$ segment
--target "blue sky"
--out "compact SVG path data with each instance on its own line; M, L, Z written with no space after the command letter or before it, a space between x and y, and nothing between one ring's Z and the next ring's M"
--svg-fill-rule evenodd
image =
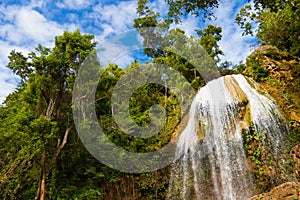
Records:
M73 31L79 28L82 33L90 33L95 35L97 41L101 42L112 35L120 33L132 29L133 19L137 17L136 12L137 0L72 0L64 0L60 1L54 0L4 0L0 5L0 103L4 100L7 95L14 90L18 82L18 78L7 68L5 67L8 61L7 57L10 51L14 49L21 52L25 55L33 50L39 44L52 48L54 37L62 34L64 30ZM234 22L234 18L239 9L248 1L246 0L241 1L235 0L222 0L219 8L214 10L217 20L208 22L223 28L223 37L220 46L226 55L222 59L237 63L245 58L253 50L249 46L255 42L254 37L242 37L242 31ZM203 26L201 19L191 16L187 16L181 25L176 25L190 35L195 35L194 29ZM150 8L165 15L168 9L168 7L163 0L157 0L150 2ZM120 57L116 62L129 64L133 59L132 55L128 54Z

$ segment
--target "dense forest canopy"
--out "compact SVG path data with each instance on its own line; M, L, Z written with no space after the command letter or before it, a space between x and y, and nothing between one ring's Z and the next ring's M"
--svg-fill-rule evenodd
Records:
M73 32L66 31L61 35L55 37L53 49L39 45L26 56L15 50L11 50L7 67L20 77L20 83L14 92L8 95L0 109L0 199L165 199L168 191L169 167L152 172L140 174L133 174L121 172L102 164L93 157L89 153L83 145L75 129L72 112L72 93L75 80L82 64L88 56L100 48L93 35L81 33L79 29ZM166 125L155 135L146 139L128 136L120 130L113 119L111 105L111 96L118 81L132 70L141 65L136 61L125 68L121 68L117 65L112 63L107 66L101 66L102 76L98 83L95 98L95 106L99 123L107 136L113 143L129 151L136 152L148 152L157 150L169 143L174 132L178 131L178 125L181 119L181 112L178 99L174 93L163 85L153 84L147 84L139 88L133 93L129 103L131 117L138 125L143 126L148 125L150 109L153 104L160 104L166 111ZM158 37L160 42L183 41L187 44L186 48L193 45L205 49L207 53L218 65L221 75L237 73L243 73L253 77L258 81L271 80L269 72L257 65L255 58L250 59L248 63L252 68L243 64L233 66L227 61L222 62L220 57L224 53L218 44L222 37L222 28L211 24L200 30L196 30L196 36L187 36L183 30L177 29L169 29L171 24L180 22L185 15L194 15L198 17L199 21L214 17L213 9L219 6L219 0L194 0L190 1L182 0L165 0L169 6L168 16L164 18L148 7L148 0L138 0L137 12L138 16L132 23L144 39L144 44L150 40L155 41ZM300 0L273 0L269 1L255 0L240 10L235 20L244 30L246 34L255 34L258 38L259 45L271 45L281 50L276 55L285 60L293 60L296 64L300 59ZM189 61L174 53L162 50L158 44L152 48L145 48L144 53L151 58L152 64L163 64L171 67L180 73L190 84L195 92L206 84L202 76ZM281 86L279 81L279 87L285 87L284 98L293 98L299 94L299 83L294 87L288 84ZM299 142L299 128L293 123L293 144ZM157 27L146 33L141 30L146 27ZM295 105L291 105L293 112L298 113L300 108ZM276 54L272 51L270 57Z

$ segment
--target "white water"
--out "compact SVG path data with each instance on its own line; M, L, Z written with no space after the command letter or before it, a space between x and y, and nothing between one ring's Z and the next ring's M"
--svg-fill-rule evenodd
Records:
M283 128L280 123L282 119L274 102L254 89L242 75L231 75L211 81L204 87L200 89L192 103L189 114L189 120L184 130L179 137L177 146L176 159L173 164L172 175L171 173L168 199L181 199L188 200L193 199L206 200L210 199L223 200L246 199L253 195L253 180L248 170L242 135L242 129L250 126L250 119L253 124L255 131L265 133L265 140L261 141L265 146L267 141L271 141L270 148L274 152L274 156L278 156L281 144ZM247 122L244 115L247 104L251 116ZM252 85L256 85L253 81Z

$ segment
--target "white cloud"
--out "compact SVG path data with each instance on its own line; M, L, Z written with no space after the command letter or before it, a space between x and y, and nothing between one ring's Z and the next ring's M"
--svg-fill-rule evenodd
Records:
M206 21L205 25L210 23L222 27L222 39L219 43L220 47L223 51L225 55L220 58L224 61L230 61L234 64L238 64L240 60L244 60L250 54L252 50L249 46L255 42L255 37L247 36L242 36L243 29L242 31L235 22L235 17L237 13L244 4L245 3L234 0L224 0L220 2L219 8L215 9L214 12L217 18L216 20ZM181 29L185 31L187 35L191 35L195 36L195 29L198 29L203 26L201 19L190 15L183 19L181 24L176 25L172 25L171 28L175 28L176 27Z
M2 104L5 99L5 97L15 89L16 85L15 80L17 80L17 77L13 74L7 69L2 68L0 67L0 101L0 105Z
M177 25L171 25L170 29L171 28L179 28L185 31L185 33L189 36L195 35L195 29L199 29L198 22L199 18L198 20L196 17L189 15L188 16L185 20L184 18L181 23Z
M65 0L62 2L60 2L56 4L58 8L64 9L79 10L83 9L88 7L94 3L92 0Z
M225 60L231 61L235 64L238 64L240 60L244 60L251 52L250 44L251 44L255 41L255 37L247 36L248 37L242 36L242 31L234 21L235 17L237 13L244 4L238 1L232 0L225 0L221 2L220 7L215 10L215 14L218 20L211 22L214 24L222 27L222 39L220 42L220 47L223 51L225 55Z
M0 39L0 47L1 45L0 52L0 70L1 68L1 67L6 65L8 61L8 56L11 51L11 50L15 49L16 51L21 52L25 55L27 55L30 51L29 49L14 45L11 45L7 42L1 41Z
M54 36L61 34L65 30L74 30L79 27L74 23L64 24L66 23L60 23L47 18L41 13L51 12L51 8L47 7L49 2L49 0L42 1L38 0L33 0L27 5L21 5L7 6L4 4L0 4L0 16L2 16L5 23L0 26L5 28L0 30L0 37L4 38L6 37L7 41L17 41L15 42L27 41L44 44L50 42L54 40ZM14 39L14 37L9 35L17 36L17 39ZM42 10L44 10L40 12L36 10Z
M30 5L24 6L10 6L0 5L0 15L5 23L1 24L0 35L0 72L0 82L1 86L0 99L1 101L17 86L13 83L9 82L15 75L5 67L8 61L7 57L12 49L22 52L26 56L28 52L32 51L40 42L43 46L52 47L54 38L54 36L60 35L65 30L73 30L79 26L74 24L60 24L50 20L34 9L36 6L41 8L45 5L33 0ZM132 28L133 20L136 16L136 11L137 1L125 1L127 2L122 2L117 5L102 5L101 3L94 7L93 13L86 13L86 20L90 19L98 23L93 27L96 29L98 24L99 29L103 30L100 35L96 35L96 39L100 41L114 34L117 34ZM112 46L110 51L114 53L115 62L124 67L135 59L129 54L116 55L121 50L126 52L126 46L120 47ZM76 0L76 1L65 0L62 4L58 5L62 8L71 9L78 9L85 8L93 3L93 1ZM73 19L76 19L76 16L72 15Z
M103 39L108 36L114 33L118 33L131 29L134 22L134 18L138 17L137 16L136 12L137 2L135 1L127 1L123 2L120 2L120 3L116 5L112 4L110 5L106 5L98 4L98 5L94 7L94 13L89 16L95 19L99 19L98 23L97 24L102 30L103 28L103 33L97 37L100 39L101 38Z
M142 44L142 40L139 36L138 32L135 30L131 30L129 31L123 32L114 36L114 37L104 40L99 44L100 46L100 51L98 55L100 61L103 66L107 66L109 63L113 63L117 64L121 67L124 68L130 65L130 63L134 61L134 59L138 57L139 55L143 50Z
M169 10L169 6L168 5L165 1L166 0L154 0L156 1L151 1L153 2L149 3L149 8L155 12L161 13L159 14L162 16L167 16Z
M22 30L23 34L26 39L31 39L37 42L42 43L53 39L53 36L56 35L60 34L64 31L63 27L54 22L50 21L49 22L46 18L36 11L27 9L21 9L16 16L16 27L20 30Z
M32 51L38 44L49 47L53 47L54 36L59 35L65 30L71 30L75 29L73 24L65 25L61 25L57 23L47 19L41 14L32 8L37 4L25 6L6 6L2 4L0 7L0 16L3 16L1 24L0 35L0 89L1 87L0 96L0 104L7 95L12 92L15 87L16 87L16 83L10 81L16 78L9 69L5 67L8 61L8 56L11 50L15 49L20 52L27 56L28 52Z
M105 51L103 57L107 58L106 59L103 64L105 65L108 63L112 62L117 64L121 67L125 67L129 65L134 59L133 55L129 52L133 49L128 49L128 46L121 44L120 41L126 41L126 37L121 39L116 43L112 42L108 42L110 38L118 37L127 31L133 28L134 19L137 17L136 11L137 3L136 1L125 1L120 3L116 5L115 4L105 5L99 4L94 7L94 12L88 16L93 19L91 20L96 20L96 28L98 24L99 29L103 30L100 34L95 36L96 40L99 41L99 48L105 47Z
M47 44L53 40L55 36L61 34L65 29L69 29L71 26L67 26L61 25L47 19L42 15L38 12L34 10L29 7L18 7L12 6L14 7L8 7L1 12L5 15L6 23L7 24L3 24L0 33L0 37L11 43L15 44L20 45L28 44L29 42L34 44L34 46L39 43L43 44Z
M100 60L102 65L105 66L112 62L114 62L118 59L119 59L128 52L128 48L124 45L119 44L117 43L113 43L108 41L101 44L101 48L100 55L99 54Z
M6 42L4 42L0 40L0 47L1 45L0 52L0 104L4 101L5 97L15 89L17 84L18 77L12 73L9 69L5 67L7 64L8 60L8 56L11 50L16 49L16 51L21 52L26 56L29 51L30 50L13 45L11 45Z
M133 21L137 16L136 12L137 0L121 1L117 1L113 4L108 4L104 1L86 0L64 0L56 5L64 11L71 10L73 11L65 13L69 16L69 24L62 22L57 22L49 19L44 15L37 11L36 8L40 10L51 12L52 7L46 7L52 5L49 0L42 1L38 0L32 0L29 5L7 6L0 4L0 80L0 102L10 92L14 90L15 84L8 81L16 77L8 70L4 67L8 62L7 56L12 49L20 51L25 55L36 47L38 43L48 47L52 47L54 36L59 35L65 30L72 31L77 28L82 28L82 32L88 31L90 33L94 33L96 38L100 43L108 38L132 28ZM250 52L248 43L254 38L246 37L242 37L242 31L234 22L235 13L244 4L234 0L224 0L215 11L218 20L210 22L223 28L223 38L220 42L220 46L225 54L225 59L236 63L245 58ZM134 56L129 53L122 54L122 52L131 51L125 46L114 46L110 46L111 56L119 59L113 60L121 66L128 64L133 60ZM201 19L192 16L188 16L184 19L182 24L175 26L182 29L189 35L195 35L194 29L200 28ZM149 3L150 8L159 13L163 16L167 15L168 7L164 0L156 0ZM76 13L80 10L80 16ZM54 12L53 16L58 12Z

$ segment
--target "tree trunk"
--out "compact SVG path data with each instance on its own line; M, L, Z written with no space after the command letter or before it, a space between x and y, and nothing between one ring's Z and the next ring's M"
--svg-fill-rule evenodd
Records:
M46 189L46 147L44 147L43 156L42 154L42 159L40 167L40 176L37 190L35 198L35 200L43 200L45 199Z
M44 144L44 149L42 157L42 159L40 167L40 174L38 186L35 198L35 200L45 200L46 192L46 179L47 175L50 171L53 165L57 159L61 151L64 147L66 145L68 136L72 128L73 127L68 127L64 135L63 141L60 140L60 138L58 138L58 141L55 153L50 161L46 167L46 163L47 154L46 149L46 141Z

